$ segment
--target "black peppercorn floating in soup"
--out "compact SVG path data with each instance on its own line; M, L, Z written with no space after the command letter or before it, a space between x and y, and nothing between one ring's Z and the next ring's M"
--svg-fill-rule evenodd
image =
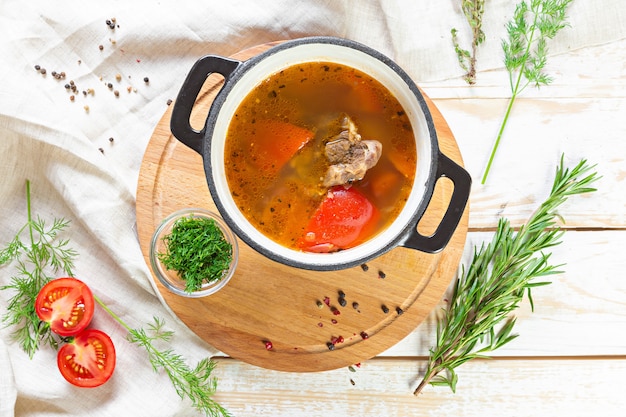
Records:
M414 134L408 117L397 99L380 83L359 70L335 63L311 62L294 65L274 74L255 87L241 103L230 124L225 144L226 177L235 203L250 223L272 240L289 248L312 252L331 252L356 246L374 236L391 224L406 203L414 181L417 158Z

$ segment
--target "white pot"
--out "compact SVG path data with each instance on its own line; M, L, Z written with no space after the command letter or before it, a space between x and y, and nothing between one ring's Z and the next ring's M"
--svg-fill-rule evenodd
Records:
M176 138L202 155L208 185L214 201L221 215L236 234L247 244L270 259L295 267L314 270L334 270L356 266L399 246L403 246L430 253L442 250L454 233L468 200L471 186L471 178L465 170L440 152L434 124L426 102L416 85L400 67L384 55L364 45L345 39L330 37L311 37L284 42L244 62L213 55L202 57L193 66L180 90L172 112L171 129ZM375 78L396 97L408 115L413 128L418 159L413 187L405 206L388 228L369 240L353 248L331 253L310 253L288 248L275 242L256 229L239 210L232 197L226 178L224 159L225 140L230 121L242 101L256 85L276 72L299 63L320 61L332 62L355 68ZM433 235L425 236L418 233L417 226L431 199L436 181L445 176L454 182L453 195L442 221ZM224 75L225 83L213 102L203 130L191 128L189 121L192 108L206 78L213 73Z

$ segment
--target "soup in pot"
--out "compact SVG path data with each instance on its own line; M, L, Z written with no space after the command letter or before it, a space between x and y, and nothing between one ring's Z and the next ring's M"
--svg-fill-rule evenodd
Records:
M417 161L415 138L409 119L399 102L381 83L359 70L335 63L309 62L291 66L270 76L252 90L236 110L228 128L224 155L227 181L235 203L250 223L267 237L289 248L310 252L332 252L353 247L370 239L391 224L405 205L413 185Z

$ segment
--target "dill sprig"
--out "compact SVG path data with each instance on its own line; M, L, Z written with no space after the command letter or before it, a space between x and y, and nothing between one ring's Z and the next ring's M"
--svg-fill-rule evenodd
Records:
M26 180L27 222L0 253L0 266L16 261L18 265L18 272L9 285L0 287L3 290L14 290L15 294L9 301L7 311L2 319L8 325L18 326L13 335L31 359L42 341L57 349L61 339L52 333L48 324L40 320L35 311L35 301L41 288L54 277L47 275L47 271L56 273L61 270L68 276L72 276L73 261L78 253L69 247L69 239L59 239L59 234L69 226L69 221L62 219L55 219L50 227L46 226L45 221L39 217L33 219L31 208L30 181ZM142 347L147 351L150 362L155 372L162 368L167 373L178 395L182 398L188 397L194 406L208 416L229 416L228 412L211 398L217 387L217 379L210 376L216 364L209 359L202 359L194 369L190 369L183 358L172 350L160 350L155 346L154 341L170 342L174 332L164 330L164 321L155 317L154 322L148 325L148 329L132 329L94 294L94 300L130 333L127 340ZM25 243L22 237L28 231L29 240Z
M183 357L170 349L160 350L155 346L155 342L169 343L173 336L173 332L164 330L164 320L154 317L154 322L147 325L147 331L143 328L134 329L129 326L98 297L94 295L96 302L106 311L123 327L128 331L127 339L132 343L142 347L146 350L150 362L155 372L161 370L165 371L181 399L186 398L190 399L194 407L208 416L216 416L229 417L230 415L223 407L212 398L217 388L217 379L211 375L216 365L211 359L205 358L199 361L193 369L188 366Z
M467 83L471 85L476 84L476 66L477 60L476 56L479 45L485 41L485 34L482 28L482 23L484 12L484 6L485 0L461 0L461 7L472 32L471 51L461 47L457 37L458 31L456 28L451 29L452 42L455 50L460 67L466 71L464 78Z
M227 240L214 219L210 218L187 216L179 219L175 222L170 233L166 235L163 239L167 249L165 253L159 253L158 258L168 270L175 270L181 279L185 281L185 291L189 293L200 290L205 282L209 283L221 280L231 264L233 255L232 246Z
M505 67L508 71L510 87L512 93L504 117L494 144L481 183L485 184L488 175L514 103L517 97L527 86L532 85L538 88L543 85L547 85L552 82L552 78L544 72L547 61L547 40L554 38L559 31L569 25L566 21L566 9L573 0L529 0L522 0L516 7L513 17L506 27L509 39L502 42Z
M26 224L21 227L13 239L5 248L0 251L0 266L7 265L13 262L17 262L17 274L12 277L9 284L1 287L2 290L12 290L16 293L9 299L7 310L1 320L8 326L17 326L12 335L31 359L42 343L58 348L59 340L50 330L49 325L41 321L36 314L34 302L41 288L53 278L48 273L56 273L62 270L67 276L72 276L73 261L77 254L74 250L68 247L69 240L58 239L58 235L69 226L70 222L64 219L54 219L52 225L47 226L44 220L39 217L33 218L31 208L30 182L26 180L27 219ZM23 234L28 234L28 239L24 241Z
M474 249L474 255L466 271L463 267L444 314L437 325L437 345L431 349L425 375L413 394L418 395L426 385L447 386L455 393L458 377L454 369L468 361L477 358L487 358L487 354L501 347L517 337L512 332L516 319L510 315L519 306L525 294L534 310L531 288L548 285L548 281L535 280L561 272L556 269L562 266L550 265L550 254L543 251L561 243L563 232L557 225L557 220L561 218L556 209L571 196L596 191L589 186L599 178L584 159L571 170L564 168L562 156L550 194L528 221L515 232L507 219L501 219L490 243Z

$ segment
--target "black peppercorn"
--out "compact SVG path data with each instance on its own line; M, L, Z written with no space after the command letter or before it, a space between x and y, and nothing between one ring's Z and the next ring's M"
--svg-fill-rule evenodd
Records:
M398 315L402 315L403 314L403 310L399 307L396 307L396 311Z
M389 312L389 308L385 305L382 305L381 307L382 311L386 314Z
M149 83L149 78L148 77L144 77L143 80L145 83Z
M343 307L345 307L347 304L346 299L342 297L341 296L338 300L339 304Z
M332 351L335 349L335 345L331 342L327 342L326 344L329 350Z

